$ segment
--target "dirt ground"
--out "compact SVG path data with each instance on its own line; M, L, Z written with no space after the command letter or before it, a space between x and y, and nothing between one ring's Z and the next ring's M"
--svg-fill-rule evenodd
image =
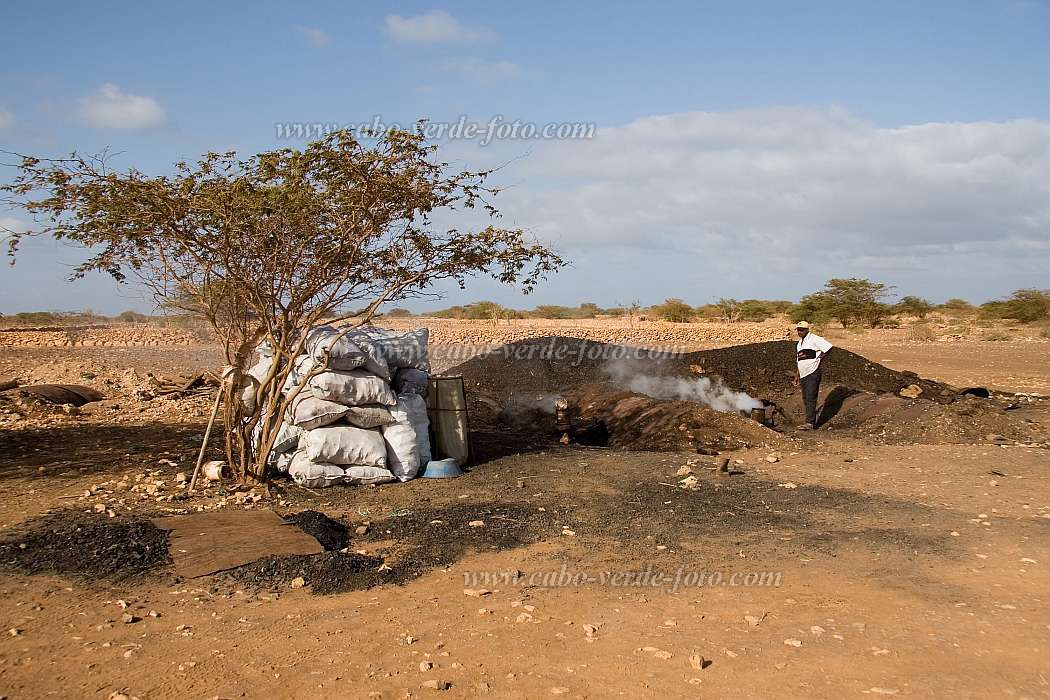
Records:
M1026 444L883 444L836 431L786 432L774 445L733 451L730 475L714 470L715 457L688 452L635 452L562 445L533 436L481 431L474 434L476 459L467 475L454 480L308 491L282 482L267 501L256 492L207 492L189 499L176 486L178 473L191 469L209 403L206 396L174 402L134 400L147 372L190 373L218 359L205 348L5 349L0 356L0 375L88 383L113 397L74 415L0 415L0 619L0 697L151 698L543 697L1050 697L1050 453ZM348 525L351 550L387 565L327 596L257 569L249 576L180 580L165 565L127 576L90 575L101 546L73 537L84 557L63 556L65 572L27 574L10 562L30 562L42 532L28 532L48 512L115 522L223 503L234 508L272 508L283 515L316 509ZM1050 379L1045 343L882 343L869 338L835 342L889 367L957 385L1046 394ZM694 472L696 487L680 488L682 466ZM1050 421L1041 407L1028 414L1045 428Z

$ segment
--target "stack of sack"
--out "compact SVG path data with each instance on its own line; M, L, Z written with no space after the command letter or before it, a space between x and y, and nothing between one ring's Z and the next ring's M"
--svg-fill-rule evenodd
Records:
M355 328L339 338L342 331L329 325L311 328L305 340L305 353L295 359L293 369L283 389L286 394L302 386L289 407L270 455L271 464L305 487L316 488L339 484L373 484L414 479L431 459L429 424L425 399L429 378L428 329L403 332L388 331L370 327ZM264 378L273 360L265 347L259 347L260 361L247 372L258 382Z

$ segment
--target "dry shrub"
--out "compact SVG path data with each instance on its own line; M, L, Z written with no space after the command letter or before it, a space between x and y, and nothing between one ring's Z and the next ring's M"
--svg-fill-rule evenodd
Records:
M930 324L926 323L916 323L908 329L908 339L920 342L931 342L937 340L938 336L937 329Z

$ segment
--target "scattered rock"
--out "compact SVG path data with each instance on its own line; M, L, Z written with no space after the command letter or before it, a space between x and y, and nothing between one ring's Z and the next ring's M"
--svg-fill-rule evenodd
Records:
M433 679L423 682L422 687L426 689L444 691L449 690L452 686L451 682L444 680Z
M790 638L785 640L784 639L784 644L788 646L796 647L802 647L802 641L798 639Z
M919 385L911 384L899 391L899 395L906 398L916 399L923 393L923 389Z
M712 661L699 654L694 654L689 657L689 661L692 668L696 670L704 670L713 663Z

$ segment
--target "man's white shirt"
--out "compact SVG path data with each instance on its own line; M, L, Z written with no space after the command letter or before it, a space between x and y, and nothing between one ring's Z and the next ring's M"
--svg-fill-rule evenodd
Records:
M806 348L816 351L817 355L815 359L809 359L797 360L799 376L801 378L813 373L818 369L823 355L832 349L833 345L825 339L809 331L806 336L798 341L796 353Z

